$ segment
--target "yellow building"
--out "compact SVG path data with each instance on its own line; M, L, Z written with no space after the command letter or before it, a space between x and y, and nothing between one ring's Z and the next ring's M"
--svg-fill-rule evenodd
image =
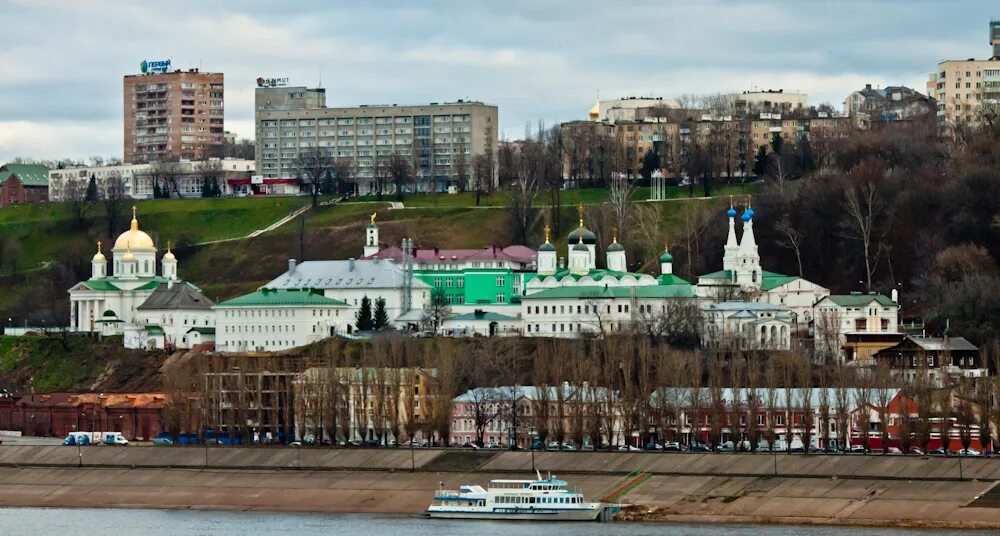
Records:
M989 59L977 60L972 58L964 60L946 60L939 62L935 73L931 74L927 82L927 94L937 100L937 117L941 126L949 130L964 125L976 125L979 121L979 115L988 108L995 113L1000 109L1000 21L991 21L990 30L990 42L993 47L993 56Z

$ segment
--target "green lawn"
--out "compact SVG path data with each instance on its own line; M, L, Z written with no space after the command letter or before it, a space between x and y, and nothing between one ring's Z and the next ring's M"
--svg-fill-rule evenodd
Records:
M150 233L160 248L165 248L167 241L183 245L244 236L258 229L265 227L311 201L305 197L272 197L264 198L182 199L136 201L140 228ZM10 206L0 211L0 251L8 253L0 261L0 273L10 273L12 261L16 260L18 270L38 268L45 262L67 255L78 256L94 249L96 240L102 240L108 248L114 236L128 228L131 212L124 216L113 237L107 236L103 208L99 203L93 207L87 225L83 227L76 226L69 205L64 203Z
M404 196L403 204L407 207L475 207L475 194L470 191L454 194L413 194ZM603 203L608 200L608 190L603 188L564 189L560 193L560 201L562 205L587 205ZM710 192L713 197L754 194L757 186L750 184L721 185ZM480 206L495 207L506 206L508 195L504 192L496 192L490 196L481 196ZM689 191L688 187L670 186L665 189L666 199L689 198ZM552 201L550 191L541 191L536 196L536 205L551 205ZM642 187L636 189L632 196L633 200L648 200L651 188ZM362 196L349 199L346 203L369 203L378 201L375 196ZM693 197L702 197L704 193L701 187L694 187ZM397 200L394 196L385 195L381 201L386 203Z

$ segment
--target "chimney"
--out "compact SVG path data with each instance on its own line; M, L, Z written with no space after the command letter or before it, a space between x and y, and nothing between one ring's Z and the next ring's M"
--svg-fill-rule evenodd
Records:
M899 294L898 289L893 288L891 292L891 300L896 303L898 304L899 302Z
M349 271L353 271L355 267L355 258L350 258L348 259L349 267Z
M867 90L871 90L872 89L872 85L869 83L865 85L865 89Z
M295 272L296 264L296 260L290 258L288 261L288 271L289 275L293 274Z

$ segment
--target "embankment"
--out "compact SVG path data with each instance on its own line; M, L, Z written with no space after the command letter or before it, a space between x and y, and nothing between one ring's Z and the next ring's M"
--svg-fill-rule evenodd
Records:
M529 475L532 454L429 450L397 450L229 448L82 448L83 467L75 447L0 447L0 506L185 508L415 514L422 511L441 482L451 488L464 483L485 483L490 479ZM625 513L628 519L711 522L786 523L981 528L1000 528L1000 460L885 457L620 453L536 453L535 467L558 474L590 497L599 498L628 482L628 474L639 470L653 474L620 500L636 506Z

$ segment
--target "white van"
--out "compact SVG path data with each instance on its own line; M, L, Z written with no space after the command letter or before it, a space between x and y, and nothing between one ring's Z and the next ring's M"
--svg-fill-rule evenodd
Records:
M121 432L102 432L100 434L99 441L104 444L110 446L114 445L125 446L129 444L128 440L123 436Z

